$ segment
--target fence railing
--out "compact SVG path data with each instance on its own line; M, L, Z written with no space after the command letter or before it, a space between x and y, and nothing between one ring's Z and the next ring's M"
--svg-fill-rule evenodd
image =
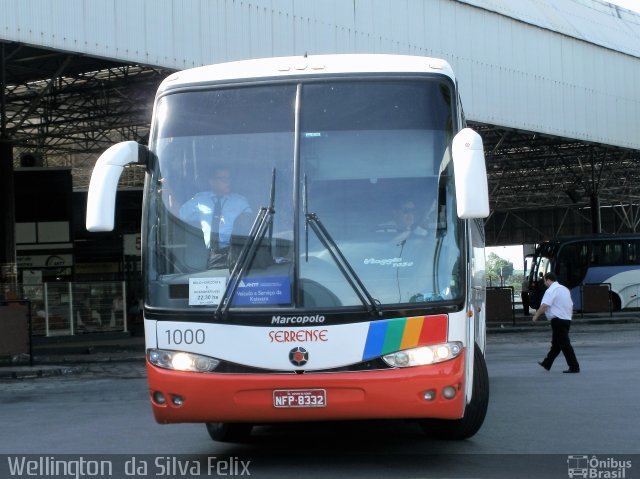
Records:
M129 331L129 308L138 308L137 304L127 304L126 282L51 282L40 284L19 284L16 291L17 300L29 300L31 304L32 322L32 334L43 336L56 336L109 331Z

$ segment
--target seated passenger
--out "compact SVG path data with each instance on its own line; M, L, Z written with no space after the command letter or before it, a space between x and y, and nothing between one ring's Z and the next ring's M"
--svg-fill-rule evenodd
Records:
M394 233L392 241L399 242L405 241L411 237L422 237L426 236L429 229L435 229L435 221L430 214L424 215L423 220L419 222L417 220L418 214L415 202L410 197L402 196L395 199L392 211L392 220L378 225L376 231L383 233Z
M213 174L209 181L211 191L200 192L183 204L179 211L179 217L184 221L198 227L202 230L205 244L210 250L208 268L222 268L227 266L227 256L231 236L236 218L242 214L251 212L247 199L243 195L231 192L231 172L229 167L220 165L214 169Z

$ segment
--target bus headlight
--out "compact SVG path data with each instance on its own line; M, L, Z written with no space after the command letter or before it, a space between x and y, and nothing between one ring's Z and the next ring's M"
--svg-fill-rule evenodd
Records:
M149 362L154 365L163 368L181 371L204 372L214 371L221 361L210 357L197 354L177 351L150 349L148 353Z
M438 363L452 359L458 356L462 352L463 347L461 342L450 342L433 345L418 347L395 352L383 356L382 359L390 366L398 368L420 366Z

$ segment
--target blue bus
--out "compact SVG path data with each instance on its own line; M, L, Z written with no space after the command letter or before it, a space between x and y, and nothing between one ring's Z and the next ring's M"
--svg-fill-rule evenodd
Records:
M611 303L614 310L640 307L640 234L627 234L615 235L595 234L586 236L561 238L541 243L535 250L529 275L530 291L530 303L533 308L538 308L544 292L544 288L541 276L550 271L556 274L559 282L570 289L575 310L582 310L582 301L581 286L588 284L609 284L611 288Z

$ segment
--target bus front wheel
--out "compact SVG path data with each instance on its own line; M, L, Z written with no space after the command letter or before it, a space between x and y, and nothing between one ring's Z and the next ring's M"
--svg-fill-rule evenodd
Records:
M211 438L216 441L223 442L243 442L249 439L253 426L252 424L240 423L227 423L217 422L215 423L206 423L207 430Z
M421 427L427 436L438 439L457 440L461 440L466 439L472 436L479 430L483 423L487 412L489 395L489 379L485 359L477 343L474 349L474 363L472 397L470 403L466 406L464 415L461 419L455 420L431 419L425 419L418 421Z

